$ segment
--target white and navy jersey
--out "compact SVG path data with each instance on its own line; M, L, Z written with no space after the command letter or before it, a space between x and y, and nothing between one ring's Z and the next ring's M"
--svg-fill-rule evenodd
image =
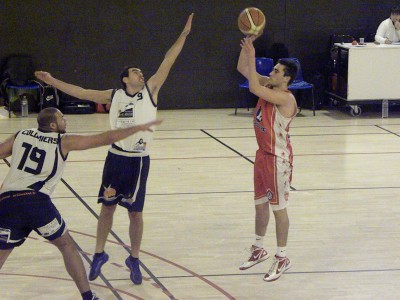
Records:
M2 193L9 191L33 190L50 195L54 190L57 184L61 179L64 170L67 157L63 157L60 144L62 135L55 132L44 132L35 128L19 131L16 135L13 145L11 162L11 166L9 172L4 181L0 191Z
M130 127L146 123L156 119L157 106L154 102L146 84L140 91L133 95L129 95L125 90L121 89L113 91L112 100L109 115L111 128L114 129ZM149 155L150 144L153 139L153 132L145 131L141 131L131 136L112 145L109 151L117 155L130 156L145 156Z

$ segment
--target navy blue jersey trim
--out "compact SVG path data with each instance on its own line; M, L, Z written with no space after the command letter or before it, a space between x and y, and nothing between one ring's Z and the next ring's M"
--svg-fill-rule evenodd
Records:
M64 161L66 161L68 156L68 153L65 157L62 152L61 142L61 138L62 138L60 134L58 134L58 148L60 155Z
M112 144L112 148L116 149L122 152L131 153L143 153L140 151L128 151L124 150L116 145L114 144Z
M110 102L112 103L113 98L117 90L118 89L113 89L112 91L111 98Z
M55 150L55 158L52 171L51 173L45 180L37 182L27 187L39 192L40 189L42 189L46 182L53 178L56 173L57 169L58 161L58 150L59 152L58 146Z
M152 103L154 107L157 107L157 104L154 102L153 97L147 85L147 83L145 83L146 90L147 90L150 97Z

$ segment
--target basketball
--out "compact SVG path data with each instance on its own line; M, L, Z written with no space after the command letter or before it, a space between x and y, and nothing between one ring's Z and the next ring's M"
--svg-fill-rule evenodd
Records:
M253 7L248 7L243 10L240 14L238 18L238 26L241 32L246 35L257 35L264 29L265 25L265 17L263 13L260 9Z

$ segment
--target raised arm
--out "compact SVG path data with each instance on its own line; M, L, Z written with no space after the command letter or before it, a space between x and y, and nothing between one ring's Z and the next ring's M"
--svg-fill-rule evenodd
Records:
M13 135L9 137L4 141L0 143L0 159L3 159L7 157L12 155L12 151L13 145L15 138L15 134L13 134Z
M247 80L249 76L249 70L247 57L246 53L243 48L242 48L240 52L239 58L238 60L237 69ZM263 33L261 32L260 34L256 36L254 35L247 36L247 38L252 40L253 42Z
M91 135L83 136L85 135L63 135L61 142L61 147L64 155L68 154L70 151L79 150L84 150L98 147L112 144L113 143L126 138L131 135L136 133L140 131L152 131L151 127L155 125L159 125L162 121L158 120L154 120L154 121L140 125L135 126L126 128L107 131L99 134Z
M249 88L250 92L259 97L271 103L283 106L289 105L293 104L293 100L289 94L280 90L275 90L260 84L260 80L256 71L255 60L255 50L251 39L248 38L243 39L241 44L242 50L248 61L249 83Z
M237 66L237 70L248 80L249 80L249 70L248 61L246 53L242 47L240 53ZM264 86L268 84L268 81L269 77L267 76L263 76L260 74L256 72L259 83ZM252 41L252 42L259 37L262 33L262 32L256 36L254 35L248 36L246 37ZM255 56L254 59L255 61Z
M148 86L153 97L153 99L157 104L157 98L158 92L165 81L172 67L180 53L185 43L186 38L189 34L191 30L192 20L194 15L192 12L189 16L185 26L182 32L178 38L172 46L167 52L162 62L157 71L147 82Z
M112 89L103 91L86 89L72 84L67 83L55 78L48 72L40 71L36 71L35 76L40 80L41 80L47 84L51 85L61 91L76 98L83 100L88 100L93 101L99 103L108 103L111 101Z

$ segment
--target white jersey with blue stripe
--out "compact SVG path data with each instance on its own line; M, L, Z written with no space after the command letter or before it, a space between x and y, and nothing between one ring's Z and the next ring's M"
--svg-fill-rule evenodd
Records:
M114 129L130 127L146 123L156 119L157 105L155 104L146 84L141 90L133 95L130 95L123 89L114 90L109 115L111 128ZM150 144L153 139L153 132L145 131L141 131L131 136L112 145L109 151L115 154L126 156L145 156L149 155Z
M33 190L51 195L62 176L65 167L66 157L63 157L60 144L62 135L56 132L44 132L35 128L18 131L16 135L13 145L10 170L3 183L0 192L27 190Z

